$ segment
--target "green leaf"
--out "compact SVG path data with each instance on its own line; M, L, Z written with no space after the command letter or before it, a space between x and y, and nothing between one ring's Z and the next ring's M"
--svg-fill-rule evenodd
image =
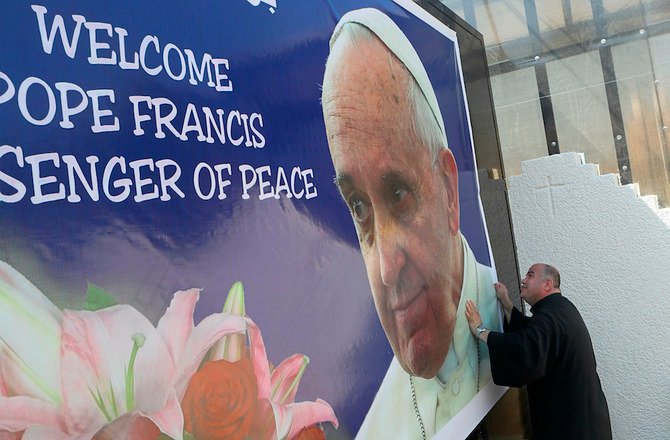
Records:
M163 433L162 432L158 438L158 440L173 440L172 437L169 436ZM186 438L184 435L184 440L186 440ZM192 437L191 438L192 440Z
M84 308L84 310L95 311L119 304L118 303L115 298L103 289L89 282L88 282Z
M191 434L185 431L183 433L183 439L186 440L195 440L195 437Z

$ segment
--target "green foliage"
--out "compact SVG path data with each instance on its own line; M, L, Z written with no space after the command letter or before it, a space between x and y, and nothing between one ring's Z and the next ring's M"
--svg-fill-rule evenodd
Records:
M114 297L102 288L88 282L84 308L84 310L91 311L99 310L119 304Z

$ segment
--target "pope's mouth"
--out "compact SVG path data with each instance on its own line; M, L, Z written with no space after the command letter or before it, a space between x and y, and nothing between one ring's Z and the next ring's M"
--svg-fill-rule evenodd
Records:
M403 295L394 302L391 306L391 310L397 317L401 318L405 317L410 314L413 309L413 305L426 293L427 288L425 286L419 290L415 293L411 295Z

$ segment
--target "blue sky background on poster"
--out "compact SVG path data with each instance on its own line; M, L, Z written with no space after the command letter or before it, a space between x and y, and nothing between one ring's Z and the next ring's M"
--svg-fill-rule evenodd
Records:
M83 195L96 202L103 198L116 203L131 200L137 203L157 199L167 203L175 197L186 198L182 185L191 184L197 197L204 200L215 198L223 200L228 196L226 188L235 182L242 186L241 199L251 199L250 191L257 192L259 201L270 198L314 198L319 194L313 181L314 173L310 168L241 164L235 167L228 163L198 163L190 173L192 178L182 178L182 166L171 158L143 158L127 162L124 156L114 156L103 164L95 154L84 158L52 152L25 155L21 146L2 145L0 149L0 158L13 155L16 167L30 167L32 179L24 181L0 170L0 180L12 189L7 192L0 192L0 202L19 203L30 193L29 203L38 204L63 200L72 203L80 202ZM57 124L63 129L71 129L82 122L76 116L88 111L92 118L91 132L98 134L132 129L133 136L146 136L148 131L157 139L175 138L184 141L239 146L261 150L267 144L263 133L264 121L261 113L199 106L191 102L180 108L167 96L132 95L120 98L113 88L88 89L77 83L61 81L50 84L35 75L15 80L0 70L0 80L5 86L0 98L0 104L8 105L15 104L24 120L35 126ZM234 93L233 73L228 58L217 58L204 51L199 55L192 50L169 43L162 45L159 36L145 34L137 48L126 47L128 29L108 23L87 21L83 15L73 13L69 16L58 12L50 13L45 6L32 5L36 26L34 35L38 36L45 56L61 51L70 58L85 57L89 65L117 66L121 70L137 70L150 76L165 75L175 81L188 81L192 86L206 87L218 93ZM116 101L127 98L132 104L132 120L123 120L114 112ZM44 174L44 163L49 166L67 168L67 178L60 182L55 175ZM81 49L80 38L88 40L88 52ZM113 173L120 173L125 177L113 179Z

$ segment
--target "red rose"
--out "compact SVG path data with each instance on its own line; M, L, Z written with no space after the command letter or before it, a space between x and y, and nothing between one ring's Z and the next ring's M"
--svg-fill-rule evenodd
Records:
M129 440L157 440L160 435L160 429L149 419L136 413L134 414L126 414L121 417L116 419L112 422L104 427L95 434L92 440L116 440L120 439ZM4 439L1 435L0 439Z
M249 358L244 358L234 363L223 360L206 362L203 366L191 379L182 402L182 407L184 415L185 430L190 433L198 440L243 440L247 438L252 428L257 410L257 385L252 363Z
M316 426L311 426L303 429L295 436L293 440L325 440L325 434L323 430Z

